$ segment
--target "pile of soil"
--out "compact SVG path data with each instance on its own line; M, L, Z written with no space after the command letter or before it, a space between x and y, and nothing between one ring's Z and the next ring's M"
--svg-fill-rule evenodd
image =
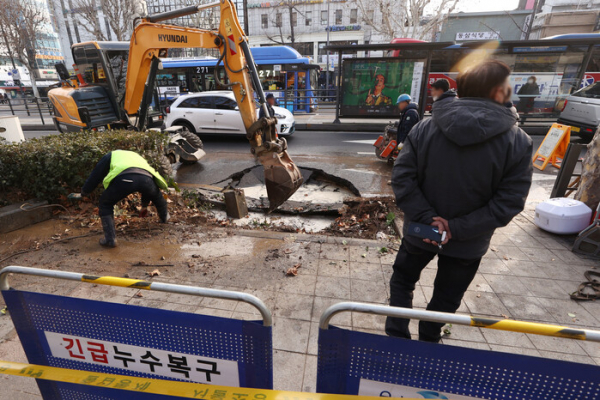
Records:
M369 239L379 239L378 234L393 235L401 233L395 231L395 220L401 221L403 216L401 211L397 209L394 198L390 196L381 196L383 197L363 198L352 198L344 201L344 205L339 211L340 215L326 231L333 236L354 237Z

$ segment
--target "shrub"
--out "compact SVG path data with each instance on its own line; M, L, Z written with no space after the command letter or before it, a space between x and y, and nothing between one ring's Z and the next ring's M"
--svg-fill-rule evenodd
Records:
M58 134L30 140L16 144L0 141L0 190L4 192L11 190L21 190L29 196L52 201L71 192L79 192L87 177L103 155L113 150L129 150L138 152L156 169L159 164L159 157L163 155L163 149L169 137L164 133L152 131L146 132L139 132L123 130L112 130L103 132L77 132Z

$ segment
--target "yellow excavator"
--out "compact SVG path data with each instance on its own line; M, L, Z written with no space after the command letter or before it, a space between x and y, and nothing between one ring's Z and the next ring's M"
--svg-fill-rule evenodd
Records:
M64 65L56 69L61 77L62 85L49 91L48 95L54 107L54 121L59 131L116 128L136 129L142 131L162 123L162 114L151 107L158 100L155 89L156 74L161 67L161 58L167 57L169 48L211 48L218 49L220 56L217 66L223 64L230 83L221 83L215 67L215 80L233 91L246 129L252 152L263 165L270 210L274 210L291 196L303 182L301 173L288 154L286 139L276 136L276 118L257 119L255 93L260 107L269 115L265 97L247 39L240 25L235 8L231 0L220 0L215 2L142 17L134 21L134 30L127 50L123 44L118 42L92 42L75 44L72 49L76 65L77 78L70 77ZM219 30L215 31L161 24L160 22L196 13L212 7L220 7L220 21Z

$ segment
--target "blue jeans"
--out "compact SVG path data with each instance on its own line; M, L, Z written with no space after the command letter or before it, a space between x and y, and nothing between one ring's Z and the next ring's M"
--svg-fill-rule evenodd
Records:
M100 217L107 216L113 216L114 205L129 195L136 192L140 192L142 196L142 205L147 206L151 201L155 206L161 219L166 218L167 212L167 204L161 192L154 179L145 175L136 173L128 173L119 175L112 180L108 187L102 194L99 200L99 213Z

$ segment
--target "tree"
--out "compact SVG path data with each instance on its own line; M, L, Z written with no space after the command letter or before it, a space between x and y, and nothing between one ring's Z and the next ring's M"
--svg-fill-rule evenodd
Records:
M81 25L89 33L94 36L96 40L101 41L111 40L124 41L129 41L133 27L133 19L140 13L135 11L140 2L137 0L73 0L73 6L77 13L86 23ZM102 13L104 17L104 22L99 19L99 13ZM105 30L102 29L102 23L105 23Z
M276 35L272 35L264 29L266 37L273 42L282 45L291 44L293 48L296 41L294 23L298 19L294 20L292 16L294 13L302 15L304 15L296 8L293 0L283 0L278 3L278 7L274 7L271 13L271 18L273 15L276 17L271 19L271 24L278 29L278 33ZM283 22L283 13L280 11L287 11L288 19L290 26L289 35L284 35ZM275 13L272 13L274 9Z
M422 40L431 40L433 32L456 7L460 0L357 0L357 4L363 17L363 22L384 37L386 41L390 41L394 38L412 38ZM373 16L375 8L379 10L382 17L382 21L375 21Z
M600 129L598 129L588 147L586 155L582 163L581 181L578 189L575 195L575 199L580 200L595 211L600 201Z
M2 24L8 48L4 50L10 54L28 69L31 79L32 89L36 98L40 96L36 85L34 72L37 68L36 60L37 52L36 48L43 35L45 26L50 23L48 14L42 4L35 0L0 0L0 24Z

